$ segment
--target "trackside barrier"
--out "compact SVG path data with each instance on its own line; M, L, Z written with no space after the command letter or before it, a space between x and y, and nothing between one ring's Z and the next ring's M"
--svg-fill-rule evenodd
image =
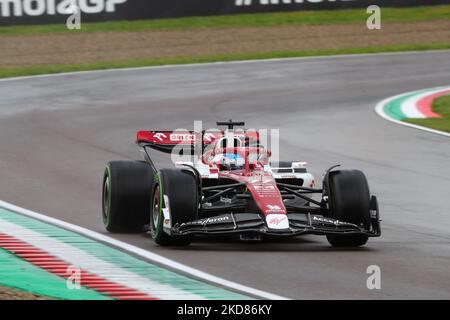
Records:
M327 10L351 8L362 8L371 5L378 5L384 7L407 7L414 6L448 4L448 0L0 0L0 26L32 24L51 24L64 23L69 16L68 9L71 4L77 3L82 13L82 21L87 22L168 18L192 16L207 16L246 13L309 10Z

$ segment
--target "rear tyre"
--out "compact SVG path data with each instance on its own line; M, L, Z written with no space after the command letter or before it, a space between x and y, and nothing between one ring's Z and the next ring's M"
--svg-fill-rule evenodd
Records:
M147 163L139 161L112 161L107 164L104 174L103 182L102 203L102 212L103 222L107 230L111 232L142 232L144 225L148 224L150 219L151 197L151 190L154 178L153 170Z
M365 228L366 230L370 229L370 194L368 184L364 173L358 170L341 170L331 172L329 176L329 183L328 190L331 218L355 224ZM357 247L366 244L369 236L361 234L351 234L349 235L327 235L327 239L332 246L337 247Z
M162 169L156 178L153 190L153 203L150 222L152 239L158 244L164 246L182 246L189 245L192 239L192 235L178 236L172 236L164 231L164 214L163 210L169 210L171 219L171 226L187 222L198 220L198 185L197 180L193 173L187 170L173 169Z

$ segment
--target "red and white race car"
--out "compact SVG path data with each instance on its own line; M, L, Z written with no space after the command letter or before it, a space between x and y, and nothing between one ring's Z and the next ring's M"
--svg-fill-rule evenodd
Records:
M137 143L145 161L111 161L106 167L103 183L103 221L107 230L111 232L150 232L155 242L161 245L186 245L190 243L194 235L237 235L243 240L259 240L263 238L299 236L305 234L326 235L330 245L350 247L364 245L370 237L376 237L381 235L377 198L370 195L365 175L360 170L339 170L336 165L325 172L321 188L315 188L314 177L307 171L305 162L287 161L274 163L270 161L271 151L260 145L258 133L234 129L245 124L243 122L217 122L219 126L227 125L228 129L213 133L186 131L140 131L137 135ZM158 170L149 155L150 148L171 154L179 147L198 157L191 161L178 161L174 168Z

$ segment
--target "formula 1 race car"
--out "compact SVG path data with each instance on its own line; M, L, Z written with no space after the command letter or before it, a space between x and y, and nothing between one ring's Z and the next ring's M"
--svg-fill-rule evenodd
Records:
M381 236L378 205L376 197L370 195L365 175L360 170L341 170L336 165L325 172L321 188L316 188L314 178L307 170L305 163L292 161L270 162L271 151L261 145L258 132L248 132L236 127L244 126L244 122L218 122L217 126L227 126L227 129L211 133L203 131L140 131L137 135L137 143L145 161L109 161L104 174L103 185L103 221L107 230L111 232L140 232L149 231L156 244L172 246L189 245L194 235L235 235L244 240L256 241L264 238L297 236L307 234L325 235L332 246L353 247L364 245L370 237ZM194 156L192 161L177 161L174 168L157 170L149 154L150 148L172 154L179 148Z

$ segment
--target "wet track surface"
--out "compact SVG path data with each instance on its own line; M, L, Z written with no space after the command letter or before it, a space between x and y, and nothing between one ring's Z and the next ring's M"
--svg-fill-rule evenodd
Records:
M318 181L325 169L336 163L363 170L367 175L372 193L379 196L383 233L381 238L371 239L365 248L350 250L331 249L324 237L311 236L268 243L221 242L203 238L186 249L157 248L146 235L111 235L114 237L223 278L291 298L346 298L379 299L406 298L450 298L450 156L450 142L448 138L390 123L378 117L373 110L378 100L403 92L450 84L450 51L437 52L350 57L335 57L175 67L75 74L0 82L0 199L100 232L105 234L101 221L101 181L105 163L110 160L140 158L133 140L138 129L160 129L193 128L193 120L204 120L206 128L213 127L216 120L245 120L251 128L280 128L282 160L305 160ZM366 268L374 264L380 266L382 274L381 290L368 290ZM162 165L167 157L156 153L157 164Z

